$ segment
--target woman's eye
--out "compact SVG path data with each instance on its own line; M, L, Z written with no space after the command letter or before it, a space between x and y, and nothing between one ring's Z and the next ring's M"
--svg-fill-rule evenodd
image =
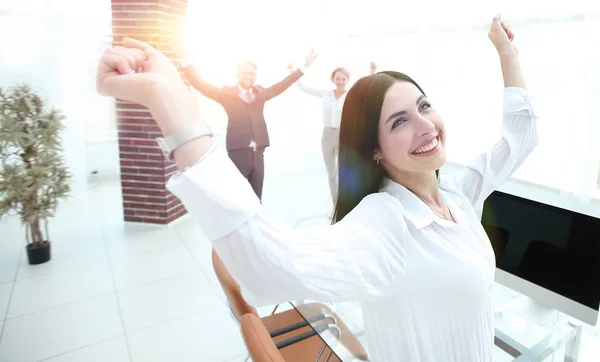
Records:
M397 119L393 122L392 127L392 129L394 129L398 126L402 124L407 121L404 119Z
M425 102L421 104L421 110L426 110L431 108L431 104L427 102Z

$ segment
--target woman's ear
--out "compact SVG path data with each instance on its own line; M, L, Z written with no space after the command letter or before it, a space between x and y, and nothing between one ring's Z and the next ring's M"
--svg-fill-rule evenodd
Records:
M383 155L381 151L377 148L376 148L374 152L373 159L375 162L379 163L379 162L383 157Z

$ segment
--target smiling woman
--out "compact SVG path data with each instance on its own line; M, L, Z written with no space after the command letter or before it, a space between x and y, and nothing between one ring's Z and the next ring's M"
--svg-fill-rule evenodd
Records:
M357 167L349 170L362 176L370 172L364 165L373 165L388 176L378 192L360 195L360 201L346 215L336 212L336 225L292 230L269 215L226 153L216 149L211 136L205 134L176 148L173 153L179 172L171 178L167 187L185 206L208 239L250 303L261 306L297 299L315 299L329 302L355 300L364 302L363 313L370 350L370 359L378 361L451 361L470 362L491 361L493 357L493 329L490 293L494 280L494 258L492 249L474 209L482 201L518 167L536 145L536 118L531 107L512 40L512 32L495 17L489 35L501 60L504 89L503 139L461 171L437 181L435 170L443 163L443 136L437 154L421 157L412 154L426 141L443 133L442 121L420 96L425 93L403 73L385 72L363 78L348 92L346 104L357 103L354 115L343 110L339 153L357 153ZM189 127L204 127L196 118L192 96L169 59L148 45L128 40L123 48L104 56L98 72L99 90L104 94L143 104L149 108L164 135L185 131ZM123 62L110 57L115 54L125 57L144 48L147 68L153 72L115 74L115 67ZM392 114L403 111L403 122L393 129L387 120ZM157 94L149 95L145 90L152 79L157 82ZM407 145L391 146L391 140L401 138ZM375 164L378 153L386 163ZM345 138L351 138L357 147L353 148ZM354 185L352 179L343 181L345 185ZM352 192L351 187L343 186L344 191ZM135 62L130 69L139 69Z

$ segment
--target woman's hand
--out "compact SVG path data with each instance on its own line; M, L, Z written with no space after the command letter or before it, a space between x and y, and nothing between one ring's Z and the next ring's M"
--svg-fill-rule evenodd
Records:
M295 68L293 64L291 63L289 63L287 67L287 68L291 74L292 73L295 71Z
M370 63L370 75L372 75L376 73L377 71L377 67L376 62L375 64L372 60Z
M498 52L501 56L508 55L518 55L518 50L516 46L513 42L515 35L513 30L505 23L501 19L499 13L493 20L489 31L488 36Z
M499 54L504 83L504 87L519 87L527 90L526 83L523 75L518 57L518 50L516 46L513 42L515 35L511 28L508 25L501 21L500 15L497 15L493 20L488 36Z
M105 52L99 61L96 80L97 90L100 94L140 104L148 108L164 134L169 134L187 125L199 122L194 97L181 78L177 69L170 59L160 52L147 44L127 37L123 42L123 46L112 47Z
M145 43L129 38L125 38L122 46L116 46L106 50L99 62L97 72L97 89L100 94L136 103L151 108L156 100L156 94L165 90L187 89L176 68L169 58L157 50Z
M305 57L305 67L311 67L314 62L318 55L318 54L313 48L310 53Z

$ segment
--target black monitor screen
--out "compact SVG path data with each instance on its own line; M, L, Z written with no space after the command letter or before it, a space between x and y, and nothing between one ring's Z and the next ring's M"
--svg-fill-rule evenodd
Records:
M485 201L482 217L482 223L491 241L496 257L497 268L505 271L598 311L600 303L600 219L497 191Z

